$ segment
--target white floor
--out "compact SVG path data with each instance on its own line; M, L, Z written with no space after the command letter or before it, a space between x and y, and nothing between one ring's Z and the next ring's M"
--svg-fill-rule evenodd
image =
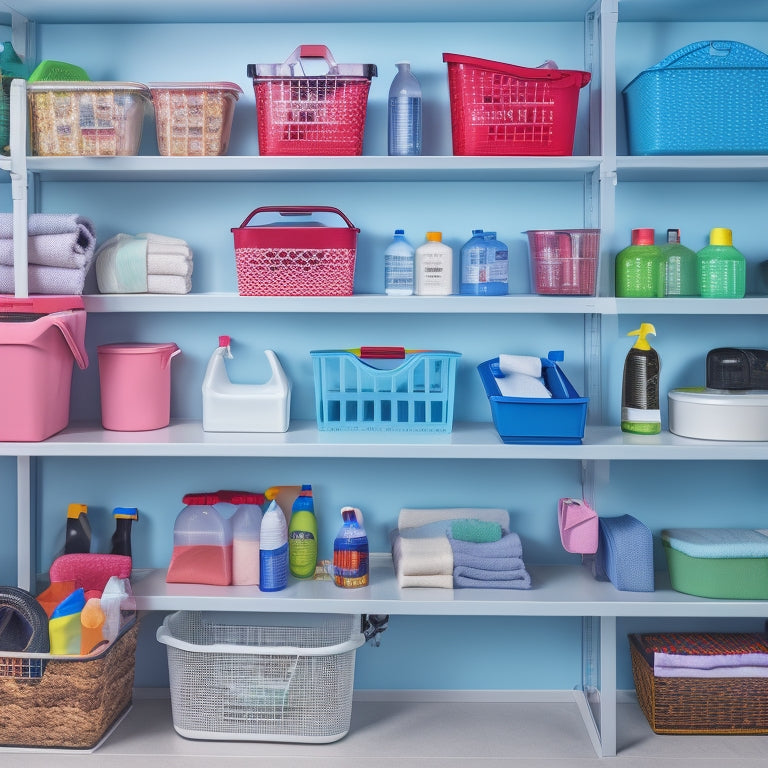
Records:
M723 765L748 768L768 766L768 736L674 736L653 734L635 702L620 703L618 714L618 757L599 759L595 754L575 704L569 702L503 703L447 703L354 701L350 733L338 742L322 745L224 742L187 740L174 733L168 699L138 699L131 711L102 747L92 754L4 752L0 758L3 768L38 768L88 766L107 768L231 768L259 765L268 768L433 768L524 766L528 768L586 768L616 764L617 768L698 768Z

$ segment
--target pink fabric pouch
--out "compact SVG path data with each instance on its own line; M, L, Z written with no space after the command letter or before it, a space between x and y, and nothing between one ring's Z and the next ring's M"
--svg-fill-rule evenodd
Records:
M565 550L572 553L587 554L595 554L598 546L598 518L595 511L580 499L566 498L561 498L558 503L558 520L561 542Z

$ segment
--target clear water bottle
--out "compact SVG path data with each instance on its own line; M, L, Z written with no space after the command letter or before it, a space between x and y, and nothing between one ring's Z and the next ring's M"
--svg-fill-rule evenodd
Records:
M392 82L389 92L388 153L391 156L417 156L422 154L422 94L420 84L411 71L409 62L401 61L396 64L398 72Z
M389 295L402 296L412 295L414 291L414 274L415 252L413 247L405 237L403 229L396 229L393 239L385 251L384 256L385 263L384 267L385 273L385 293Z

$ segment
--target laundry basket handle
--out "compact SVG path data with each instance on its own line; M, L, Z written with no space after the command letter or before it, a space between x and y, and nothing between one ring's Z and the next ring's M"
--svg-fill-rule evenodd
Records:
M337 64L331 52L327 46L316 44L314 45L302 45L296 48L285 61L284 64L289 66L300 65L300 59L324 59L328 65L329 73L333 73L337 68Z
M309 215L319 212L333 213L339 215L346 223L350 229L357 229L346 216L346 215L337 208L330 206L317 206L313 207L293 206L264 206L253 210L246 218L240 226L240 228L246 227L254 216L259 213L271 212L278 213L282 216L298 216Z

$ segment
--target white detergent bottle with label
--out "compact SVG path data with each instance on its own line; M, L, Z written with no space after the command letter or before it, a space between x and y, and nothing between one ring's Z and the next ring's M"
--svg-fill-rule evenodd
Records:
M269 592L283 590L287 585L287 581L289 565L288 558L288 536L286 520L283 512L276 502L272 501L262 519L260 535L260 578L259 587L261 591Z
M437 231L428 231L426 235L426 242L417 248L415 254L415 275L414 294L424 296L431 295L440 296L451 295L453 283L453 251L449 246L442 242L442 233Z

